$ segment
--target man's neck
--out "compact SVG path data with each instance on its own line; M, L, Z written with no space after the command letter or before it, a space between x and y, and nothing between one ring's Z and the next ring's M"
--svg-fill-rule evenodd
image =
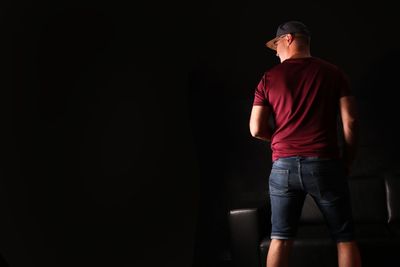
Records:
M310 52L296 52L292 53L288 58L289 59L304 58L308 58L312 56L311 55Z

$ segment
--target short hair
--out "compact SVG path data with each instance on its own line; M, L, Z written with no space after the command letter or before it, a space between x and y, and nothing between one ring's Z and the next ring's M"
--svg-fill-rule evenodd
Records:
M300 48L306 48L310 46L311 38L310 36L298 33L293 33L295 34L291 34L295 37L295 41L297 38L297 43Z

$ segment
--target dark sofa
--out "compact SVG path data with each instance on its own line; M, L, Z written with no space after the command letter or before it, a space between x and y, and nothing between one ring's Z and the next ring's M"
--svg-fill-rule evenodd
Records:
M356 176L348 178L352 200L352 205L356 227L356 231L364 267L373 266L400 266L400 175L390 174L385 174L381 176ZM239 267L260 267L265 266L265 261L270 241L269 237L270 225L270 207L268 202L253 207L233 209L229 212L230 242L233 265ZM311 198L307 197L302 213L298 235L295 241L290 260L290 267L311 266L326 267L337 266L336 244L331 240L321 214Z

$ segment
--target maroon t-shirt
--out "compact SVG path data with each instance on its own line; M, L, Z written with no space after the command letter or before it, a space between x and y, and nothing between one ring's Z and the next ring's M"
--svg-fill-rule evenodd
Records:
M271 139L272 161L281 157L298 156L317 156L327 158L339 158L339 152L337 122L340 98L351 94L349 82L346 75L336 66L319 58L310 57L308 58L288 59L266 71L256 89L253 105L271 106L275 124L274 131Z

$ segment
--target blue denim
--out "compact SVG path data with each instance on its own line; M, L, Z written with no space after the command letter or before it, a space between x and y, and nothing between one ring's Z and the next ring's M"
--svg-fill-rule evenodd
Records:
M308 194L312 197L324 216L332 238L337 242L354 240L354 229L347 177L344 171L344 167L340 159L323 159L316 157L297 157L281 158L273 162L269 180L269 190L272 214L271 219L272 224L271 239L292 239L296 237L299 220L306 195Z

